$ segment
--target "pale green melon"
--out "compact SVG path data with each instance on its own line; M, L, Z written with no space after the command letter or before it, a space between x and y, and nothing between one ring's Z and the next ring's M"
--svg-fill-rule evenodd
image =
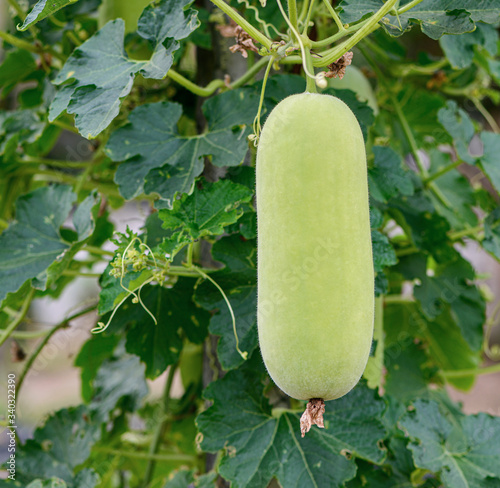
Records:
M261 353L270 375L276 384L291 397L304 400L318 398L329 400L343 396L355 386L364 371L372 342L374 314L374 275L372 257L365 147L360 127L353 113L341 100L328 95L305 93L285 98L270 114L263 128L258 146L256 183L258 220L258 328Z

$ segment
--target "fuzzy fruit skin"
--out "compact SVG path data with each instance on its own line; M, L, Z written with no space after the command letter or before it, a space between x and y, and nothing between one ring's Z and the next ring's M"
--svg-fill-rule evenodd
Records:
M289 396L303 400L318 398L329 400L343 396L356 385L366 366L372 340L374 316L374 276L372 256L365 147L360 127L353 113L341 100L329 95L305 93L286 98L275 107L265 123L258 145L256 179L258 222L258 329L261 352L268 371L275 383Z

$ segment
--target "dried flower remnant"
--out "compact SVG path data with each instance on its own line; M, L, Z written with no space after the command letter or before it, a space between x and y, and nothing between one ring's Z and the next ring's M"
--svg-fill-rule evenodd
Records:
M328 64L329 71L325 73L325 77L330 78L334 78L338 77L340 80L344 77L347 66L351 64L353 56L353 52L348 52L346 53L336 61L329 65Z
M307 432L311 429L312 425L316 425L321 428L325 428L324 427L323 415L325 411L325 405L323 399L312 399L307 403L306 409L302 415L300 420L301 436L304 437Z
M216 26L222 36L227 38L231 37L235 37L236 44L233 45L229 48L232 53L240 52L244 58L248 57L247 51L250 50L258 53L259 52L257 48L254 43L254 39L245 31L231 19L230 24Z

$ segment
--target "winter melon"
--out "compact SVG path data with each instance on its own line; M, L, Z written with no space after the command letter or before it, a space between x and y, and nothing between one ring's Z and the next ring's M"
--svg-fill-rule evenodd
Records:
M257 151L256 183L258 226L258 330L261 353L269 374L280 389L293 398L305 400L332 400L343 396L355 386L365 369L372 341L374 316L374 276L372 256L365 147L359 124L349 107L337 98L323 94L304 93L288 97L278 104L270 114L262 130Z

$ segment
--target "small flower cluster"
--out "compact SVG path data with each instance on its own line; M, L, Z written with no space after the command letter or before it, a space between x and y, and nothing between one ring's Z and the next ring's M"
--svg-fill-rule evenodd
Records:
M121 253L117 253L115 259L110 263L112 268L109 274L117 278L122 277L127 271L127 266L132 265L133 271L141 271L146 268L147 264L148 256L146 252L149 247L145 244L141 243L139 246L140 250L134 249L127 249L124 257Z

